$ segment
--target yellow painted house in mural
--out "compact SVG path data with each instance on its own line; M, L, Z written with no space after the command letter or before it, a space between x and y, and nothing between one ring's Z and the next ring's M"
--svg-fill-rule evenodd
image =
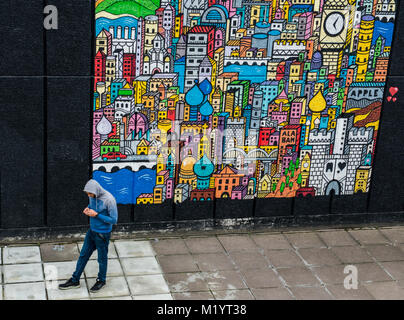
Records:
M149 147L150 143L147 140L143 139L139 142L139 143L137 147L137 155L148 155L149 153Z
M139 196L136 201L136 204L153 204L153 194L151 193L144 193L140 195Z
M259 183L258 190L258 197L261 198L265 197L267 195L271 192L271 177L267 174L261 178L261 179Z
M368 192L369 188L371 173L371 167L369 166L362 166L357 169L356 176L354 193L363 192L363 193Z

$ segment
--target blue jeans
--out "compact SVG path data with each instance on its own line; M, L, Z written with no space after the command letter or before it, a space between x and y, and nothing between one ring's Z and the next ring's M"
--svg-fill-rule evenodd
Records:
M89 229L86 235L83 246L81 250L79 258L76 265L76 269L72 276L73 281L78 282L85 267L87 263L93 252L97 249L98 257L99 268L98 279L101 281L106 282L106 278L108 258L108 247L111 233L97 233Z

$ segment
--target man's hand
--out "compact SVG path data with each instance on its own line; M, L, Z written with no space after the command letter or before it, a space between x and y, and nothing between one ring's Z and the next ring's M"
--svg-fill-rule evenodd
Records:
M83 213L87 215L87 216L94 217L98 215L99 214L95 211L91 209L90 209L87 207L88 208L84 209Z

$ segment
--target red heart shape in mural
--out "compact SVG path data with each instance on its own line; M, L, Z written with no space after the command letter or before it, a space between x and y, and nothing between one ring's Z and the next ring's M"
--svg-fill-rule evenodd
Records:
M395 97L392 99L394 103L395 101L396 103L397 98Z
M388 102L390 102L392 98L391 96L388 96L387 99Z
M398 88L396 87L390 87L389 90L390 94L393 96L398 92Z

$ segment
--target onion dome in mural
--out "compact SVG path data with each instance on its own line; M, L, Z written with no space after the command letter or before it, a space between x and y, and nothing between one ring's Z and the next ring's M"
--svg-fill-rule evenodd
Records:
M205 153L195 164L193 170L194 171L198 178L202 178L209 177L213 173L215 168L214 165L208 157L207 157Z
M213 108L209 101L208 100L201 106L199 111L202 116L208 116L212 114L213 112Z
M108 119L103 115L102 119L99 121L96 127L96 131L101 135L107 135L112 132L112 125Z
M210 177L211 175L214 171L215 167L214 165L208 157L207 157L205 153L196 163L194 166L194 171L197 177L197 189L201 190L205 190L209 188L210 182Z
M324 97L321 89L320 89L309 102L309 109L314 113L321 113L326 107L326 101Z
M193 87L186 93L185 98L186 103L192 106L196 106L201 104L204 100L204 95L200 88L198 87L197 82L196 80L195 83Z
M196 159L192 156L192 152L193 151L189 150L187 157L184 158L181 164L180 170L180 174L184 176L193 176L194 174L194 166L196 162Z
M202 94L207 95L211 93L213 88L209 80L205 79L199 84L199 89L204 93Z
M322 54L318 51L317 51L313 54L311 64L311 69L315 70L316 69L320 69L322 66Z

